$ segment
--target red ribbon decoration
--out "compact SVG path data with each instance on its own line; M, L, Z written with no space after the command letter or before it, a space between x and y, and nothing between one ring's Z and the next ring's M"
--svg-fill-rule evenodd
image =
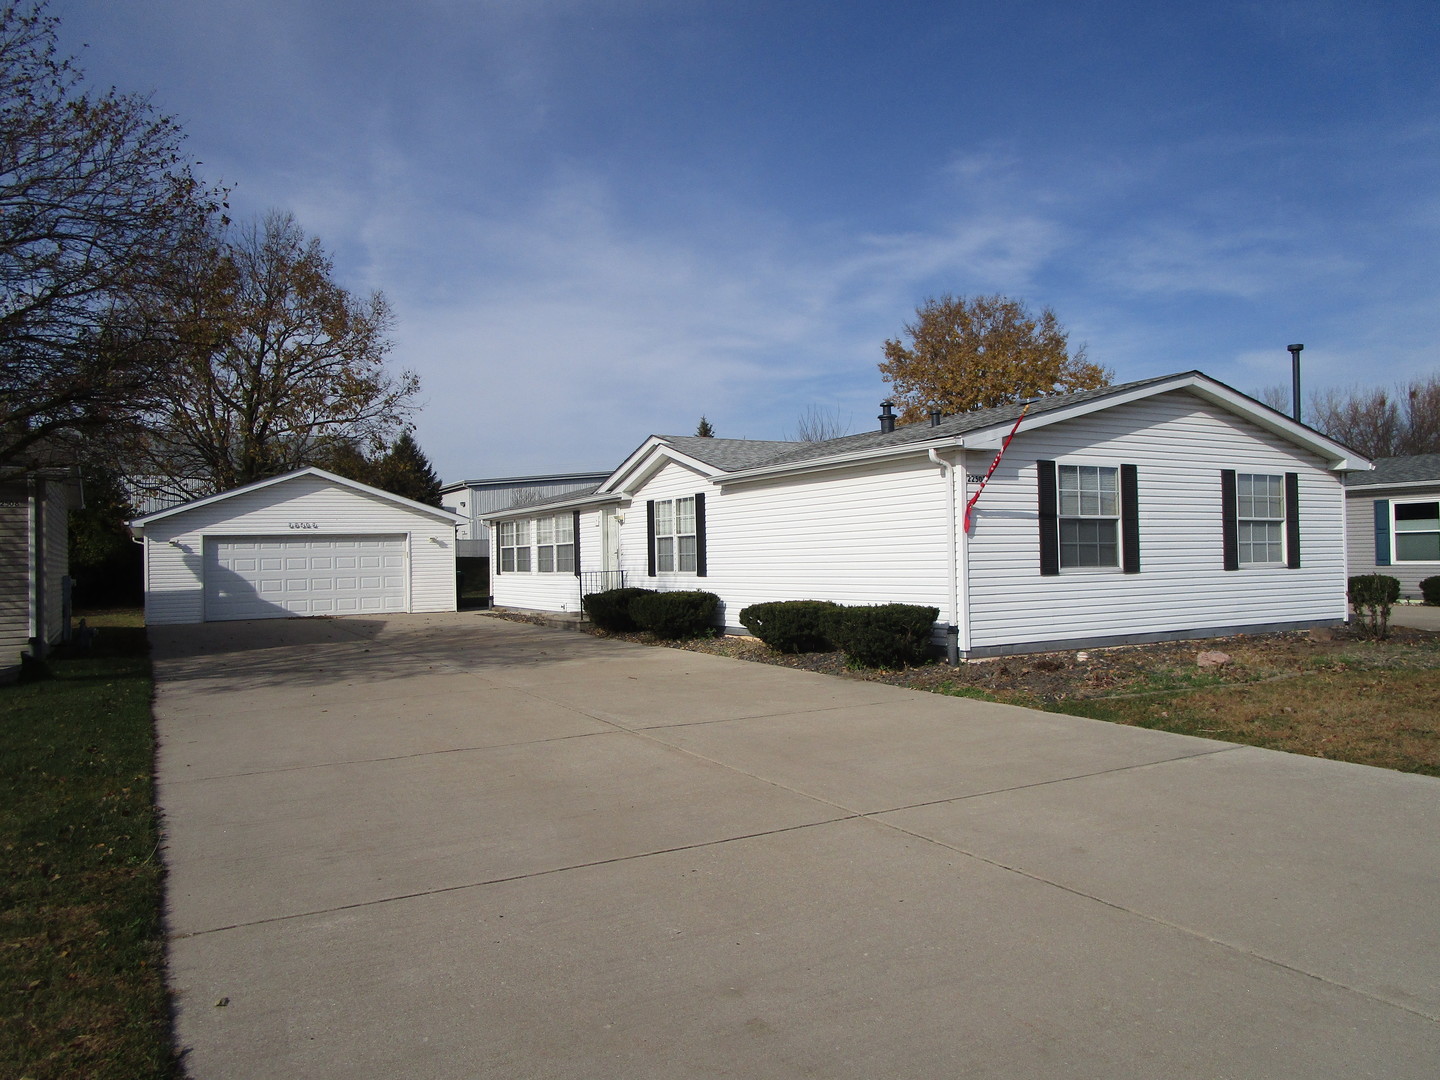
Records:
M967 533L971 530L971 511L997 467L999 463L1030 407L1028 401L1023 407L1021 412L994 459L991 465L974 494L966 504L963 523L963 529Z

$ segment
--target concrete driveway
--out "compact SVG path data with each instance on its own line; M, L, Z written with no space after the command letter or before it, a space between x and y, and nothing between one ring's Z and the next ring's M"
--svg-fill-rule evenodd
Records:
M155 628L160 800L166 815L171 965L180 1037L193 1077L416 1078L1097 1078L1435 1077L1440 1051L1440 780L520 625L463 613Z

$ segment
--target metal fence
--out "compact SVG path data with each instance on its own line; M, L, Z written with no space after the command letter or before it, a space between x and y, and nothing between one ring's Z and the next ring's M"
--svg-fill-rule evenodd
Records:
M583 572L580 576L580 593L582 598L593 593L601 592L624 587L624 570L612 570L610 571L593 571Z

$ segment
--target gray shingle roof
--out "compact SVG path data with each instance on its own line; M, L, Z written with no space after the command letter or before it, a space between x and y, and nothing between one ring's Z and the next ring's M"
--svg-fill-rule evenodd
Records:
M1020 404L1008 404L967 412L942 419L938 425L932 425L929 420L897 426L893 432L871 431L821 442L773 444L784 448L766 460L755 462L751 465L731 467L731 472L743 468L794 463L892 446L898 446L954 436L1013 421L1018 418L1024 406ZM1166 381L1177 377L1173 374L1097 389L1042 397L1031 404L1029 412L1031 416Z
M1375 471L1366 473L1360 472L1347 474L1344 481L1347 487L1364 487L1380 485L1409 483L1440 482L1440 453L1400 457L1380 458L1375 459Z
M786 452L809 444L785 441L709 438L692 436L656 436L665 443L683 454L726 471L736 471L770 463Z

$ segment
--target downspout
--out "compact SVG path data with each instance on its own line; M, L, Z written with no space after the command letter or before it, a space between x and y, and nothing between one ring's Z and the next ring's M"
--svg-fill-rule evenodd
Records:
M947 661L953 666L957 666L959 661L959 595L958 538L955 485L955 465L940 457L936 449L932 447L928 451L929 459L942 469L945 476L947 551L948 603L949 622L946 627L946 641Z

